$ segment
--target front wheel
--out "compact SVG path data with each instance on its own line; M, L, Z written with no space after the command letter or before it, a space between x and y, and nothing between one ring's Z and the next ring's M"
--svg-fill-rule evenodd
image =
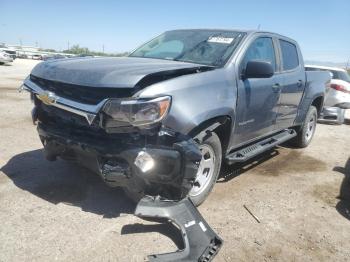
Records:
M197 172L195 181L193 186L189 193L190 198L194 204L194 205L198 206L207 198L216 182L219 175L221 166L222 158L222 152L221 143L219 138L213 131L210 136L203 141L199 146L202 156L202 158Z
M311 105L308 111L303 124L298 132L296 137L292 140L292 144L297 147L302 148L303 148L307 147L310 143L314 135L316 129L317 119L317 111L316 107L312 106Z
M219 175L221 166L222 158L222 152L220 139L218 137L213 131L210 136L204 139L204 141L198 146L202 154L202 158L197 172L195 181L193 186L188 195L192 201L195 206L199 206L207 198L216 182ZM137 203L145 194L143 191L137 191L133 188L123 188L126 194L133 202Z

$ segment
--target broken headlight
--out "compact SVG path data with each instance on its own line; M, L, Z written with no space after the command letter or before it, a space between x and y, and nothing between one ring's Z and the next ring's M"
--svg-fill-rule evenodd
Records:
M103 108L103 111L114 120L123 123L130 124L136 126L149 125L160 121L164 118L168 111L170 106L171 100L171 96L162 96L164 97L152 98L143 98L127 100L117 99L112 99L108 100Z

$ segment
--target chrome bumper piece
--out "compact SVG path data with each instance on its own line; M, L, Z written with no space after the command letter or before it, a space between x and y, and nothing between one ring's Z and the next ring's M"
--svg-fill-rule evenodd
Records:
M104 99L99 103L95 105L84 104L74 101L58 96L52 92L43 89L36 84L31 81L28 76L24 81L24 82L19 89L19 93L24 90L32 93L45 104L59 108L84 117L88 122L91 125L100 110L105 103L109 99Z
M320 115L320 117L318 120L319 123L332 124L336 124L340 125L344 123L344 121L345 109L342 109L338 107L324 107Z

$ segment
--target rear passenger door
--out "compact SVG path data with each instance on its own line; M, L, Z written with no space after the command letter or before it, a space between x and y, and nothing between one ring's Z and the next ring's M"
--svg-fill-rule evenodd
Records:
M276 41L279 47L280 67L280 73L282 77L282 83L280 96L280 100L278 104L278 111L276 123L276 129L280 129L287 128L292 126L296 117L298 108L304 91L306 78L305 73L302 57L299 49L296 43L292 42L291 40L278 38Z

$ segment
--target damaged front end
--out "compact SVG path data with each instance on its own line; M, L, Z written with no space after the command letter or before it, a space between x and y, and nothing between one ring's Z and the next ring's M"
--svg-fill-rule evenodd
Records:
M54 160L58 157L77 162L99 174L108 185L115 187L119 186L136 195L159 195L173 200L185 198L192 187L201 158L201 154L195 141L187 136L161 126L161 119L166 115L172 99L166 96L158 98L142 99L107 99L104 103L93 109L92 105L76 112L78 109L69 104L63 99L51 96L32 81L27 79L23 88L30 91L35 106L32 112L33 122L37 124L38 133L44 146L46 156L48 160Z
M197 143L190 137L163 126L161 120L166 116L171 104L171 97L166 96L147 98L132 98L133 93L123 89L116 89L96 90L90 87L82 88L68 84L59 83L30 76L25 81L21 88L30 92L34 107L32 111L32 120L37 126L38 133L44 146L44 151L47 159L52 161L59 157L63 159L76 162L99 174L106 183L113 187L121 187L139 199L135 214L140 217L150 219L166 219L177 225L181 231L185 246L184 250L169 254L148 256L150 261L211 261L222 245L222 241L208 225L187 196L193 186L202 156ZM107 92L108 98L101 96L102 92Z

